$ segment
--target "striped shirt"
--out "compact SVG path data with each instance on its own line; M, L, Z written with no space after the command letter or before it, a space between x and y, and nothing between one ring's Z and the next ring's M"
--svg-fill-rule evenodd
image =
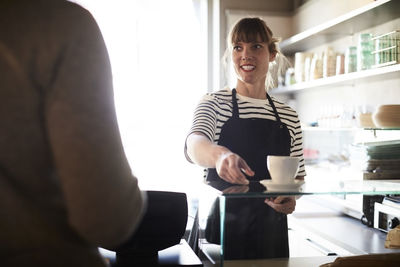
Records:
M194 112L193 124L190 130L189 135L194 132L199 132L205 135L207 138L215 143L218 143L222 127L228 119L232 117L232 92L229 88L225 88L216 92L209 93L203 96ZM302 132L300 122L297 113L290 107L271 96L281 121L286 125L290 133L291 141L290 156L301 157L298 176L306 176L304 162L303 151ZM267 99L256 99L243 96L237 93L239 113L239 117L245 119L258 118L277 121L273 110Z

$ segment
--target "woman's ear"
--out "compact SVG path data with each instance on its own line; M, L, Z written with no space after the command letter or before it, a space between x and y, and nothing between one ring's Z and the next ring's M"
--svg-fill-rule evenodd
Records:
M270 53L269 62L273 62L275 59L277 54L276 50L275 52L272 52Z

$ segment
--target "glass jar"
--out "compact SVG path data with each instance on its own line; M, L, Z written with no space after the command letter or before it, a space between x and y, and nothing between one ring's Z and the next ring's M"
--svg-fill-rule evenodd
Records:
M374 65L374 56L372 53L374 50L374 43L372 39L372 34L368 33L362 33L364 34L360 34L358 46L358 59L357 70L359 71L369 69Z
M400 31L396 30L373 38L375 42L375 50L373 53L375 56L375 61L376 67L380 67L398 63L400 63L400 59L399 55L400 49Z
M345 55L345 73L349 73L357 71L357 47L355 46L351 46L347 48Z

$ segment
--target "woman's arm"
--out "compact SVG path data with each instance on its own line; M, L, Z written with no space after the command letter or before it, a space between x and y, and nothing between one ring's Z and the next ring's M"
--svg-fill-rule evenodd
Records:
M244 173L250 176L254 176L254 173L243 159L238 155L232 152L228 148L216 144L212 142L204 135L198 132L194 132L188 136L186 141L187 153L191 160L198 165L207 168L216 168L218 175L226 181L235 184L249 184Z

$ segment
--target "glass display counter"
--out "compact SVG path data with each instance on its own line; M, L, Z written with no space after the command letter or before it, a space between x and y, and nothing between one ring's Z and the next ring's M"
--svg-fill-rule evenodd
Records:
M228 229L232 225L228 222L239 219L246 224L248 218L235 218L236 214L229 209L229 205L236 205L241 202L245 202L249 205L260 205L251 200L259 201L265 205L264 200L268 198L275 198L279 196L289 196L297 199L302 196L343 195L349 195L353 194L358 195L400 195L400 180L366 180L322 181L320 182L314 181L297 181L290 185L276 185L267 180L259 182L253 181L248 185L233 185L222 181L216 182L210 182L207 187L215 197L214 203L210 206L205 233L207 241L216 244L220 244L219 263L215 266L224 266L224 262L227 263L239 260L259 260L264 258L259 256L251 257L251 253L242 259L239 253L233 252L229 252L229 240L241 240L242 230ZM252 213L256 217L262 212L252 208L249 214L252 218ZM276 224L287 223L285 218L284 222L279 215L276 219ZM259 240L254 240L251 250L257 250L257 242L264 242ZM239 242L234 246L245 247L246 242ZM249 220L249 224L243 227L251 229L253 222ZM233 239L226 236L229 235L238 235ZM220 228L210 230L209 227ZM267 256L266 258L280 258ZM257 223L253 230L258 228ZM209 219L214 216L214 221ZM215 217L218 217L216 221Z

